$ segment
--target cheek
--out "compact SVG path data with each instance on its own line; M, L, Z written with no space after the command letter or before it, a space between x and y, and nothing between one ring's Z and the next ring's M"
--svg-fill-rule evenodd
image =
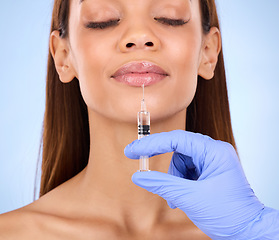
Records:
M74 48L76 49L74 58L75 58L77 73L81 89L82 95L86 103L90 108L94 108L98 107L105 108L106 101L102 100L105 98L107 86L106 85L106 67L109 61L109 54L106 54L109 50L107 46L104 42L100 43L96 38L85 36L84 37L80 36L76 41Z
M167 58L173 63L173 67L174 71L172 74L173 82L173 95L172 97L173 101L173 105L179 106L182 109L188 107L192 100L194 96L196 91L198 72L201 44L201 39L198 34L192 34L190 38L188 34L183 37L176 38L176 44L170 50Z

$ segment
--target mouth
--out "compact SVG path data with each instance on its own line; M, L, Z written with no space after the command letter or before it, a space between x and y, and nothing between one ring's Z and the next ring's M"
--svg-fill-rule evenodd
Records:
M162 80L168 76L170 75L164 70L160 67L152 63L148 62L131 62L127 64L126 64L116 71L111 77L112 79L113 77L116 81L132 86L139 87L143 85L146 86L152 85Z

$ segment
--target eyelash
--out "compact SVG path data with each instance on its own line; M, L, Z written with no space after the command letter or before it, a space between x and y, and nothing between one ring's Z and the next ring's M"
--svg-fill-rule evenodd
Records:
M120 20L121 19L116 19L118 20L112 20L105 22L89 22L86 26L87 28L98 29L104 29L108 27L116 26Z
M161 18L153 18L157 21L163 24L171 26L181 26L186 24L189 20L187 21L185 21L181 19L177 19Z
M110 27L117 26L120 20L121 19L116 19L118 20L112 20L105 22L90 22L87 24L86 25L87 28L96 29L104 29ZM161 18L155 18L153 19L165 25L174 26L181 26L186 24L190 20L186 21L185 21L181 19L177 19Z

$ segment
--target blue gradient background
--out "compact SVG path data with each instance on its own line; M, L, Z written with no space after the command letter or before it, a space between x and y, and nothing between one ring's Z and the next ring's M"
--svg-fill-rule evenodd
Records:
M277 153L279 142L279 92L279 49L278 42L279 36L278 25L279 1L275 0L262 1L258 0L217 0L223 38L223 46L228 82L228 88L231 107L232 122L239 153L247 177L258 198L266 205L279 209L279 182L278 178L279 164L279 158ZM1 0L0 9L0 115L0 214L20 207L32 202L33 198L35 174L39 150L44 110L46 67L47 63L48 43L52 5L52 1L23 0L5 1Z

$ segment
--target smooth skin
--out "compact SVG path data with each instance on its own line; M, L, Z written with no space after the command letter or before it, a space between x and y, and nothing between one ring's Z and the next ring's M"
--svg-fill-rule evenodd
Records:
M198 74L208 80L212 78L221 47L221 37L217 28L212 28L206 36L202 30L199 0L83 0L72 0L70 5L69 38L61 39L57 30L50 35L50 48L61 82L68 83L75 77L79 80L83 97L88 107L91 139L90 153L88 166L79 174L26 207L0 216L0 239L72 239L206 239L210 239L191 222L180 209L170 209L165 200L135 185L131 180L131 175L138 170L138 161L129 159L124 154L124 147L137 138L136 115L140 108L142 89L117 82L110 76L124 64L134 61L147 61L155 63L169 73L168 77L153 85L146 87L145 92L147 107L151 114L151 133L171 131L177 129L185 130L186 111L195 93ZM171 157L171 152L150 159L150 169L167 173ZM101 29L87 28L89 22L103 22L120 19L117 25ZM153 18L182 19L189 22L180 26L171 26ZM153 45L145 44L152 41Z

